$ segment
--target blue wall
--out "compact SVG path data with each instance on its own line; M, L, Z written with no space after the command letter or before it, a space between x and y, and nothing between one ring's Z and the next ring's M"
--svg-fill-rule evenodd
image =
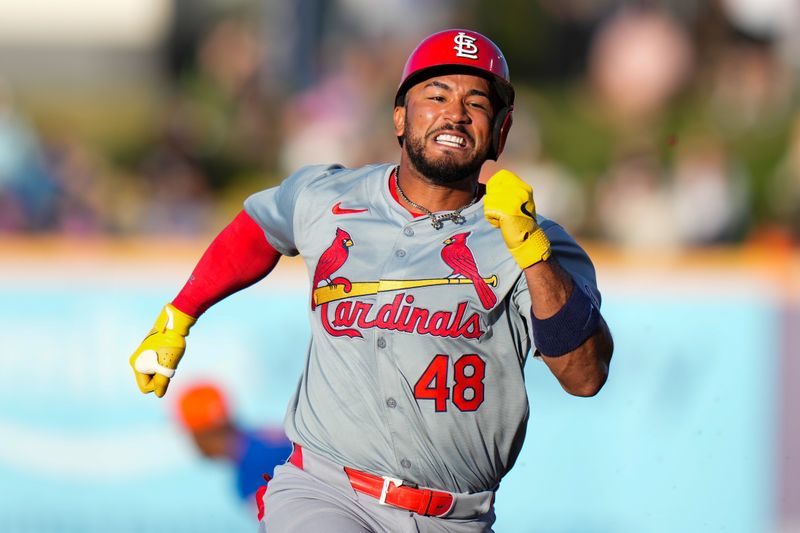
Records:
M540 361L530 361L527 371L532 413L525 446L514 471L504 481L497 499L497 532L597 533L718 531L748 533L774 531L775 376L779 352L777 307L751 290L675 297L668 288L645 294L605 289L603 310L615 334L616 350L610 380L599 396L587 400L566 395ZM38 283L0 280L0 524L3 532L255 531L254 509L236 499L231 474L225 466L202 460L173 421L169 394L162 400L138 394L126 359L178 285L168 280L123 289L95 279L72 278L62 272L65 282L38 289ZM303 363L307 338L306 289L268 282L226 300L208 312L189 337L189 351L174 385L207 376L230 385L232 399L245 423L278 425Z

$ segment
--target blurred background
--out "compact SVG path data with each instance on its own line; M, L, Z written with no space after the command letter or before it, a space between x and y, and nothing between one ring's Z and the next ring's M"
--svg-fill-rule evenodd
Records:
M538 361L527 367L532 414L523 455L498 493L498 532L800 532L800 4L795 0L382 0L139 0L0 2L0 362L0 531L255 531L255 506L237 497L229 464L203 457L176 421L173 402L138 395L126 359L149 328L159 308L179 290L208 241L237 213L248 194L277 184L299 165L336 162L351 166L399 159L390 108L404 60L421 38L439 29L467 26L491 37L506 54L518 96L509 142L498 165L513 170L534 185L538 210L563 224L595 258L606 316L618 342L610 381L597 398L568 398ZM242 422L251 427L278 427L305 357L308 279L299 262L287 260L265 282L210 309L194 332L176 384L212 377L224 384Z

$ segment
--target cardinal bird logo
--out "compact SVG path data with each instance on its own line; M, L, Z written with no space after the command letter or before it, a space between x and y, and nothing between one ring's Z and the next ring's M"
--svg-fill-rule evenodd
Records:
M443 241L444 246L441 252L441 257L447 266L451 268L453 272L449 277L457 276L469 279L475 287L478 296L485 309L491 309L496 303L497 299L487 283L481 276L478 271L474 257L465 241L471 232L465 232L454 235Z
M338 227L335 236L330 246L322 253L316 267L313 280L312 291L318 287L321 281L326 281L328 285L335 284L343 284L345 292L349 292L351 284L349 280L342 277L332 278L333 274L342 267L349 255L349 249L353 244L352 239L348 232ZM312 310L317 306L312 297Z

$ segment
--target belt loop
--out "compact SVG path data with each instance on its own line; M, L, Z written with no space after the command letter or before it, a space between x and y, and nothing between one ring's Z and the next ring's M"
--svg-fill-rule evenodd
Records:
M431 512L430 505L433 495L433 491L429 490L419 489L423 491L423 497L421 502L418 513L424 515L428 515L435 514Z
M447 494L445 497L434 497L435 493L431 493L432 496L428 511L429 515L441 517L447 515L453 508L455 504L455 500L452 495Z

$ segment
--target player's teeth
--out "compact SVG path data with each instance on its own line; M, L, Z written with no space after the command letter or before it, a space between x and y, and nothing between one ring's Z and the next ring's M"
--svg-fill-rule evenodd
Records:
M465 140L460 137L452 135L443 134L436 137L436 141L440 143L452 146L459 147L463 146L465 144Z

